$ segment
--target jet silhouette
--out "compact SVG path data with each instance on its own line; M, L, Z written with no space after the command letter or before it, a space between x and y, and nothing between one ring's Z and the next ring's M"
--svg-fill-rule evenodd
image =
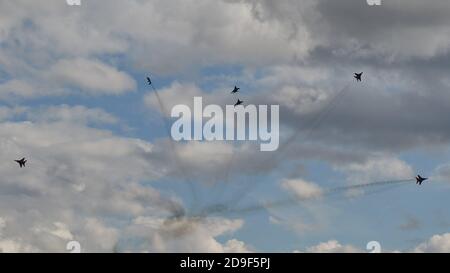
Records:
M416 181L416 184L421 185L423 181L427 180L429 178L423 178L419 175L417 175L416 179L415 177Z
M361 77L362 77L363 72L359 73L354 73L354 78L358 81L362 81Z
M240 88L239 88L235 86L233 90L232 92L231 90L231 93L235 93L239 92Z
M152 82L150 78L148 77L146 77L147 79L148 84L151 85L152 85Z
M20 168L25 167L25 163L28 161L24 158L23 158L19 160L13 160L19 164Z
M238 99L236 103L234 105L235 107L242 104L244 102Z

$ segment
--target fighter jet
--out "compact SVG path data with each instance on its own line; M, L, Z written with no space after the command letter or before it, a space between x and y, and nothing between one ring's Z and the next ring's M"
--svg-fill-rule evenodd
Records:
M361 77L362 77L363 72L359 73L354 73L354 78L358 81L362 81Z
M24 158L23 158L19 160L13 160L19 164L20 168L25 167L25 163L28 161Z
M232 94L235 93L239 92L240 88L239 89L236 85L233 90L234 91L231 91Z
M244 102L238 99L236 103L234 105L235 107L242 104Z
M147 81L149 85L152 85L152 82L150 78L148 77L147 76Z
M421 185L423 181L427 180L429 178L424 178L419 175L417 175L415 179L416 179L416 184Z

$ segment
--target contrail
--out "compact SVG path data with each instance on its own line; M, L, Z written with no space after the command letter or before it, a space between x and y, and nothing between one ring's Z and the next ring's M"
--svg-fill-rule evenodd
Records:
M204 210L203 215L220 214L246 213L253 212L270 208L282 207L296 204L300 202L312 200L338 193L353 190L368 188L373 188L378 186L389 185L399 185L405 183L415 182L415 179L403 179L399 180L379 181L361 184L331 188L323 190L321 194L316 196L307 197L301 198L293 198L278 200L251 205L246 207L240 208L227 207L226 205L220 204L208 207Z
M187 172L186 170L179 160L178 152L171 136L170 130L170 126L169 126L165 117L168 113L166 108L164 104L161 99L157 90L153 85L152 81L148 78L147 78L149 84L152 88L163 116L162 117L165 128L169 138L169 142L170 148L172 152L170 155L172 157L172 161L177 165L177 169L179 169L187 182L193 198L193 207L195 208L196 205L198 200L197 194L194 184L193 186L193 182L188 179Z
M314 130L335 107L342 98L344 94L349 88L351 83L349 83L337 93L336 93L326 106L320 111L316 118L311 120L310 124L306 128L306 133L304 137L306 140ZM293 141L297 139L300 134L302 130L298 128L293 135L288 138L285 142L280 145L280 147L274 156L270 157L261 164L264 165L282 155L284 151ZM257 182L255 183L248 184L248 186L241 190L241 194L240 194L235 198L230 201L230 204L237 204L252 190L256 189L261 182Z

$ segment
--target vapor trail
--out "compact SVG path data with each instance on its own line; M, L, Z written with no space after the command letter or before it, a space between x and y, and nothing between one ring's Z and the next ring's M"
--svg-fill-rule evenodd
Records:
M348 90L350 84L348 84L334 95L327 105L320 111L316 118L312 119L310 123L306 128L306 133L305 138L308 138L312 132L328 115L335 107L339 101L343 98L344 93ZM276 156L280 156L280 151L282 155L282 153L293 141L297 139L301 132L301 128L298 128L291 137L288 138L285 142L281 144L277 152Z
M235 148L233 144L232 148L232 152L226 166L223 182L218 185L216 192L220 192L218 194L216 193L216 199L219 200L220 200L225 193L227 189L227 187L229 183L229 179L230 173L233 163L235 156Z
M237 208L229 207L220 204L206 208L203 213L204 215L219 214L228 213L232 214L237 213L247 213L266 209L271 208L282 207L296 204L300 202L312 200L321 198L327 196L346 191L360 189L377 187L377 186L402 184L415 181L415 179L402 179L404 180L399 180L379 181L361 184L331 188L323 190L321 194L316 196L307 197L301 198L291 198L278 200L256 204L241 208Z
M157 90L153 85L151 81L149 81L149 84L152 88L163 116L162 118L163 120L164 126L168 135L170 148L172 152L170 155L172 157L172 161L175 162L177 169L181 171L182 175L186 180L187 182L193 198L193 207L195 208L196 205L198 200L197 193L192 181L188 179L187 172L183 165L180 161L178 153L175 145L171 136L170 130L170 126L169 126L165 117L168 113L166 108Z
M310 123L306 128L306 133L304 137L305 139L309 138L309 137L312 132L325 118L335 107L340 100L342 99L344 94L349 88L351 83L348 83L347 85L334 95L327 105L320 111L316 118L312 119ZM283 155L284 150L294 141L298 138L301 132L301 128L298 128L293 135L288 138L285 142L280 145L280 147L274 156L270 157L262 163L263 166L273 160L275 160L279 157ZM229 202L235 205L236 205L252 190L256 189L261 182L257 181L256 183L248 184L249 185L240 191L242 192Z

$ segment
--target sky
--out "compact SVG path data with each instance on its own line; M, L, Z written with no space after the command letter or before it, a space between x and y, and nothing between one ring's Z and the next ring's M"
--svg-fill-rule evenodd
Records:
M370 6L363 0L217 0L81 0L81 6L68 6L64 0L0 0L0 186L0 252L65 252L68 241L79 241L82 252L367 252L366 243L377 240L384 252L450 252L450 215L449 211L450 145L450 2L446 0L383 0L381 6ZM155 90L166 110L182 103L192 107L194 97L203 97L203 104L234 105L237 96L248 105L280 105L280 147L274 152L260 151L258 141L173 141L166 129L175 121L158 103ZM413 179L417 174L431 178L418 187ZM21 169L13 160L27 157L27 166ZM356 82L352 73L364 71L362 82ZM241 88L238 95L229 94L235 85ZM146 76L152 77L154 90L147 83Z

